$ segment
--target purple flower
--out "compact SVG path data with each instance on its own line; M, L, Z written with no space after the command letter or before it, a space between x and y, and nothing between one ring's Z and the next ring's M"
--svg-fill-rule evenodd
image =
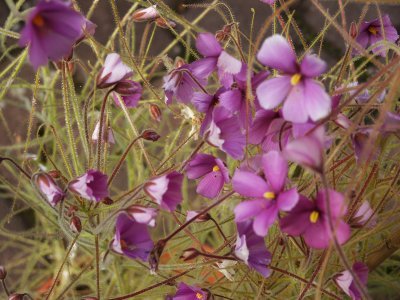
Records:
M81 197L85 198L85 199L98 202L105 198L109 196L107 181L108 180L108 176L99 171L95 170L89 170L84 174L74 179L68 184L68 188L71 192L75 193Z
M323 168L323 158L326 140L325 136L325 132L323 127L319 127L306 135L296 139L288 143L285 148L283 152L286 159L293 161L301 165L309 168L317 172L322 172Z
M147 194L163 209L169 211L173 211L177 208L175 207L182 202L182 187L183 175L175 171L161 176L153 178L146 183L144 189Z
M237 74L241 71L242 63L238 60L223 50L223 49L213 34L209 33L200 33L196 40L196 47L200 54L201 54L205 57L197 62L202 65L206 68L209 74L213 72L217 67L218 71L218 76L222 85L227 88L231 86L234 79L233 75Z
M146 225L141 223L137 222L124 213L120 213L117 218L116 224L116 228L114 238L111 243L111 250L117 253L128 257L134 259L139 259L145 262L147 261L149 254L153 248L154 244L151 238Z
M247 265L251 268L255 269L258 272L264 277L269 277L271 272L268 266L270 264L272 256L270 252L266 248L264 239L258 235L253 231L253 225L251 219L246 221L237 223L237 229L238 231L235 249L235 256L241 260Z
M40 173L35 173L32 177L32 181L38 189L42 196L47 200L50 205L54 207L55 206L64 198L65 194L61 189L56 183L52 177L48 174L43 172L38 172Z
M131 69L126 65L122 61L120 57L117 53L109 53L106 58L103 67L100 71L97 77L97 88L106 88L111 86L130 77L133 73Z
M260 236L265 236L270 226L274 223L278 216L278 211L289 211L295 206L299 199L299 195L296 188L284 190L288 172L288 165L279 152L272 151L262 156L262 165L266 181L261 177L251 172L245 171L239 169L236 171L232 180L234 190L241 195L252 198L252 200L239 203L234 209L236 222L242 222L251 218L254 218L253 228L256 234Z
M309 118L314 122L328 116L331 110L331 99L321 84L313 78L322 74L326 68L326 63L314 55L306 54L300 64L298 63L294 52L285 38L279 35L275 35L266 39L257 55L258 60L265 65L283 72L281 76L271 79L265 81L259 85L256 91L261 107L265 109L274 109L284 102L282 110L284 119L296 123L303 123L307 122Z
M332 240L332 235L329 227L327 207L326 208L325 197L329 194L329 200L332 222L335 227L336 236L339 243L342 244L346 242L350 236L350 226L342 220L347 210L343 195L331 189L319 191L315 201L311 201L305 197L301 196L296 206L285 217L280 220L281 230L293 236L303 236L306 244L312 248L321 249L328 247Z
M50 1L41 0L32 10L27 17L26 23L21 32L21 36L19 42L20 46L25 46L29 45L29 58L36 71L39 66L46 65L48 60L57 61L71 54L73 46L83 35L83 28L86 28L86 20L83 15L76 11L66 3L54 0Z
M176 300L207 300L208 298L208 292L204 291L200 288L195 286L190 286L182 282L181 281L178 285L178 289L175 295L171 297L170 295L167 299Z
M216 107L214 110L212 120L206 134L208 133L207 140L210 144L218 148L234 158L235 159L239 159L243 158L244 154L244 148L246 143L245 136L242 132L238 120L237 116L232 116L227 110L222 107Z
M354 300L358 300L362 299L361 294L358 289L349 270L346 270L336 275L334 279L337 285L349 296ZM366 285L368 280L368 273L369 271L367 265L361 262L355 262L352 267L353 272L357 275L363 285Z
M155 226L155 219L157 216L157 209L138 205L133 205L125 209L125 211L135 222L153 227Z
M197 187L196 192L204 197L212 199L218 196L222 189L225 183L229 183L229 171L223 162L223 161L211 155L200 153L202 154L196 154L193 158L188 164L186 168L187 175L189 179L195 179L202 178Z
M373 45L372 52L378 55L385 57L388 51L385 49L385 45L374 45L382 41L396 42L399 36L395 28L392 24L388 15L384 15L382 18L382 23L379 18L369 22L363 22L360 26L359 33L356 40L357 43L364 48L371 46ZM357 54L358 52L355 48L353 54Z
M119 95L127 108L132 108L136 107L142 95L142 88L141 84L132 80L124 80L117 83L112 94L114 101L117 106L120 106L120 103L117 97Z

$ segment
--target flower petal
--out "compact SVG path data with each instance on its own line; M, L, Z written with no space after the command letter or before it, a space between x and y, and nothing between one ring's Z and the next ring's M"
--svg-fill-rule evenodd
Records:
M276 108L280 104L281 104L288 94L290 90L291 86L290 81L290 76L283 76L264 81L257 87L256 92L257 97L260 105L263 109L268 110Z
M268 203L270 204L268 208L264 208L255 218L253 224L253 228L255 233L260 236L266 236L268 232L268 230L275 221L277 219L278 213L278 207L270 202Z
M196 41L196 47L197 49L200 53L201 54L206 57L213 56L217 56L221 53L222 49L221 45L219 43L216 39L214 35L210 33L200 33L197 38Z
M321 59L315 55L312 55L308 54L306 55L305 55L300 65L301 74L311 78L316 77L320 75L325 71L327 66L325 62Z
M271 151L264 155L263 154L262 162L264 173L266 178L268 182L271 186L275 193L279 193L284 187L288 172L288 166L287 162L283 157L278 151Z
M332 106L332 102L330 97L325 91L324 87L320 84L313 80L309 79L304 81L305 88L304 91L305 101L303 102L305 106L309 116L310 116L311 120L315 122L329 115L331 111Z
M258 215L262 210L265 206L265 204L266 200L262 199L258 199L254 200L251 200L242 202L237 205L234 210L235 216L235 222L243 222Z
M299 200L299 195L296 188L291 189L283 192L279 194L277 201L279 210L286 211L290 211L295 207Z
M238 169L235 173L232 180L233 187L234 191L245 197L258 197L262 198L265 192L269 190L269 187L265 181L260 177L253 173L245 171Z
M204 177L199 183L197 187L196 192L204 197L212 199L218 196L222 189L224 184L224 179L220 171L213 171L204 176Z
M293 86L285 101L282 110L284 120L290 121L294 123L303 123L307 122L308 118L308 114L305 105L306 101L308 101L305 95L305 88L304 83L301 82L295 86Z
M218 68L224 72L222 73L234 74L238 74L240 71L242 67L242 62L237 59L226 52L224 51L223 50L219 56L217 64Z

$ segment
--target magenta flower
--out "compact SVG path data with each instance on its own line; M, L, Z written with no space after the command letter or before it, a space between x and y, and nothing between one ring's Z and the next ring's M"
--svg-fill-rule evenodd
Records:
M253 199L251 200L239 203L234 209L236 222L242 222L254 218L253 228L256 234L260 236L265 236L270 226L274 223L278 216L278 211L290 211L296 204L299 198L296 188L284 190L288 172L288 165L279 152L275 151L271 151L262 157L262 165L266 181L261 177L251 172L245 171L239 169L236 171L232 180L234 190L241 195Z
M105 198L109 196L107 181L108 180L108 176L99 171L95 170L89 170L84 174L72 180L68 185L68 189L72 192L88 200L94 201L98 202Z
M218 196L222 189L225 183L229 183L230 180L229 175L229 171L223 162L223 161L211 155L200 153L202 154L196 154L188 164L186 168L187 175L189 179L195 179L202 178L197 187L196 192L204 197L212 199Z
M247 265L251 268L255 269L258 272L264 277L269 277L271 272L268 266L270 264L272 256L270 252L266 248L264 239L258 235L253 231L254 226L251 220L246 220L248 221L236 223L238 232L237 237L235 249L235 256L241 260Z
M106 88L114 85L128 78L133 75L133 71L126 65L122 61L120 57L117 53L109 53L106 58L103 67L100 71L97 77L97 88Z
M201 288L194 286L190 286L182 282L181 281L178 285L178 289L175 295L171 297L172 296L168 296L167 299L172 300L207 300L208 298L209 293L205 291L204 292Z
M35 70L40 66L47 64L48 60L54 61L58 61L70 55L74 44L82 37L84 28L86 28L88 22L83 15L76 11L67 3L55 0L49 1L41 0L29 14L24 27L21 32L21 36L19 42L20 46L25 46L29 45L29 58Z
M147 194L163 209L169 211L173 211L177 208L175 207L182 202L182 187L183 175L175 171L161 176L153 178L146 183L144 189Z
M214 110L212 120L206 134L208 133L207 140L210 144L218 148L234 158L235 159L239 159L243 158L244 154L244 148L246 143L245 136L241 130L240 125L236 116L232 116L227 110L222 107L216 107Z
M331 189L319 191L315 201L311 201L305 197L301 196L296 206L283 218L280 221L281 230L293 236L297 236L301 235L304 239L307 245L312 248L321 249L328 247L332 240L332 235L329 226L327 208L325 202L325 197L329 194L329 200L332 222L335 227L336 236L339 243L344 244L350 236L350 226L342 220L348 210L345 204L343 195Z
M346 270L336 275L334 279L337 285L349 296L354 300L362 300L361 294L356 285L351 274L349 270ZM367 265L361 262L355 262L352 267L353 272L357 275L363 285L366 285L368 280L368 275L369 271Z
M237 74L241 71L242 63L238 60L229 54L225 51L223 49L213 34L209 33L200 33L196 40L196 47L200 54L201 54L205 57L197 62L202 65L206 68L209 74L217 68L218 72L218 76L222 85L227 88L231 86L234 79L233 75Z
M321 84L313 78L322 74L326 68L326 63L314 55L306 54L300 64L297 61L296 56L286 39L279 35L275 35L266 39L257 55L258 60L266 66L279 70L282 74L281 76L271 79L265 81L259 85L256 91L261 107L267 110L276 108L284 101L282 111L284 119L295 123L305 123L310 119L316 121L328 116L331 110L331 99Z
M146 262L150 253L154 246L154 244L151 238L146 225L141 223L137 222L124 213L120 213L117 218L114 238L111 242L110 248L113 251L133 259L139 259Z
M375 45L384 40L395 43L399 37L399 36L395 28L392 24L388 15L384 15L382 18L382 23L379 18L369 22L363 22L360 26L359 33L356 40L357 43L364 48L369 48L367 47L372 46L372 52L378 55L385 57L387 53L384 45ZM357 54L358 52L355 48L353 54Z
M48 202L52 207L56 206L59 202L63 200L65 194L62 190L57 184L52 177L48 174L43 172L38 172L40 173L35 173L32 177L32 181L38 189L40 193Z
M138 205L133 205L125 209L125 211L135 222L153 227L155 226L155 220L157 216L157 209Z
M118 107L120 106L120 102L117 97L119 95L127 108L132 108L136 107L142 95L142 88L141 84L132 80L124 80L117 83L112 94L115 103Z

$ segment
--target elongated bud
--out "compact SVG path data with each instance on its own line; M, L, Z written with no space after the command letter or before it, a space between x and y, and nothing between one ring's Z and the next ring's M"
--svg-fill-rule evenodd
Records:
M155 23L158 27L167 29L171 27L174 28L176 25L176 23L170 20L167 20L163 18L160 17L155 20Z
M154 104L150 104L149 111L151 118L157 122L160 122L162 114L160 109L159 106L158 106Z
M74 215L71 219L70 224L70 229L74 232L78 233L81 232L82 228L81 221L79 217L75 216Z
M160 138L160 134L159 136L154 130L147 129L149 130L144 130L141 136L142 138L146 140L153 141L153 142L158 140Z
M355 22L352 22L350 26L350 28L349 32L350 36L354 39L356 38L358 33L357 26Z
M104 125L102 129L103 141L110 144L115 144L115 140L113 131L110 125L106 127ZM92 140L93 142L97 142L98 140L100 128L100 121L98 121L92 134Z
M199 256L199 253L197 249L193 248L189 248L185 250L184 250L181 256L179 257L185 261L188 261L193 259Z
M59 171L57 170L52 170L47 173L53 178L56 179L60 178L60 174L61 175Z
M150 253L148 259L150 267L150 271L151 273L155 273L157 272L160 258L166 244L165 240L159 240L154 247Z
M54 207L55 206L63 199L65 195L61 188L60 188L54 180L52 176L47 173L41 172L37 173L35 173L32 177L32 182L37 188L42 196L47 200L50 205Z
M194 222L205 222L210 220L211 219L211 215L207 213L205 214L203 214L197 217ZM187 215L186 220L187 221L198 215L198 212L194 211L187 211Z
M232 28L234 24L232 23L223 26L222 30L218 30L215 35L216 39L221 42L225 41L229 36L232 30Z
M148 8L136 10L132 15L132 17L133 21L138 22L150 21L160 16L156 8L156 5L154 5L149 7Z
M4 266L0 266L0 280L4 280L6 278L7 274L7 272Z
M106 205L111 205L115 202L109 197L107 197L103 199L102 202L103 203Z

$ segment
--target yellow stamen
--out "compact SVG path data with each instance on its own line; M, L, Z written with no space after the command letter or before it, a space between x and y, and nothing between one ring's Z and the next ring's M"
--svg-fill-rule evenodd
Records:
M263 195L265 199L271 200L275 198L275 196L274 192L265 192Z
M312 211L312 213L310 215L309 219L311 223L316 223L318 220L319 216L319 212L317 211Z
M196 298L199 299L203 299L203 295L200 293L196 293Z
M297 85L300 81L302 77L302 75L298 73L296 74L294 74L291 78L291 83L293 86Z
M370 26L368 29L368 31L374 35L376 35L378 33L378 29L375 27Z
M219 165L215 165L212 170L214 171L212 172L216 172L220 170L221 169L217 166Z
M45 22L43 17L39 15L37 15L32 19L32 23L38 27L43 27Z

